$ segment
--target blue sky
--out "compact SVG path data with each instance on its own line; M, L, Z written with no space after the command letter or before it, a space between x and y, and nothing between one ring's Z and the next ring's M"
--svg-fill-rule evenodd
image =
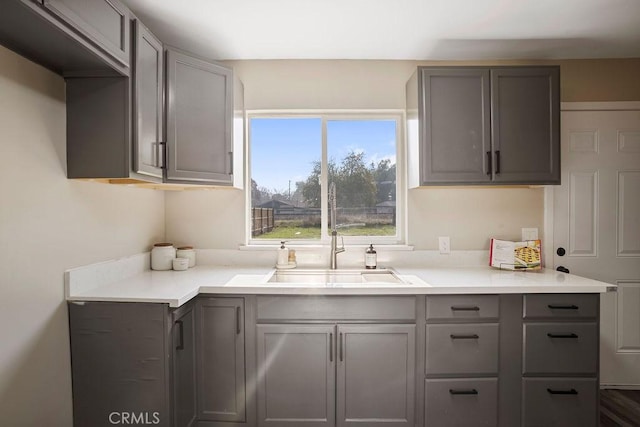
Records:
M295 188L294 182L304 180L312 171L312 162L320 159L322 123L320 118L252 118L250 124L252 177L260 186L281 191L287 190L290 179L292 192ZM395 143L396 135L395 120L328 120L327 125L328 153L338 164L350 151L364 152L367 164L372 161L376 162L388 157L395 163L396 148Z

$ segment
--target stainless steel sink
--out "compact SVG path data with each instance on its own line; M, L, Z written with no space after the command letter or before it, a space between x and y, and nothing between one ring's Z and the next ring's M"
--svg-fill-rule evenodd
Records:
M400 284L405 283L392 269L369 270L347 269L332 270L328 269L317 269L311 270L297 269L295 270L276 270L267 281L269 283L288 283L311 284L367 285L382 284Z

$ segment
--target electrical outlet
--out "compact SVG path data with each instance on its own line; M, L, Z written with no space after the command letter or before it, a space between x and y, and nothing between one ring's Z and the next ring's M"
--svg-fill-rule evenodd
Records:
M439 237L439 250L440 254L449 254L450 252L450 239L447 235L443 237Z
M522 228L521 231L522 237L522 241L538 240L538 228Z

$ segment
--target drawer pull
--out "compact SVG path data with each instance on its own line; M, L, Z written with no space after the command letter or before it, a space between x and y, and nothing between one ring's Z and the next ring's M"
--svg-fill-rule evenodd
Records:
M454 311L478 311L481 309L477 306L451 306L451 310Z
M570 305L558 305L550 304L549 303L548 308L552 309L567 310L577 310L580 308L577 306L572 304Z
M476 334L450 334L450 338L453 339L479 339L479 336Z
M563 334L559 334L547 333L547 336L550 338L566 338L573 339L578 338L578 335L574 333Z
M572 388L567 390L556 390L549 388L547 388L547 392L550 394L555 395L578 395L578 391Z
M475 389L449 389L449 393L452 395L477 395L479 394L477 390Z

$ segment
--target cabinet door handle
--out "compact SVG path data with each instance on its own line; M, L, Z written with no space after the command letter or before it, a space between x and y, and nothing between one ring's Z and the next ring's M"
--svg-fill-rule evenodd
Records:
M233 175L233 152L228 152L229 160L229 175Z
M451 306L451 310L454 311L478 311L481 309L477 306Z
M547 336L550 338L563 338L574 339L578 338L578 335L574 333L558 334L551 333L547 333Z
M241 310L239 306L237 307L236 308L236 334L240 334L241 332Z
M573 310L578 310L579 308L578 306L571 304L573 305L558 305L550 304L549 303L548 308L553 309Z
M495 152L496 156L496 168L495 173L498 174L500 173L500 150L496 150Z
M492 173L492 160L491 151L487 151L486 153L487 157L487 175L489 175L489 177Z
M452 395L477 395L479 394L477 390L475 389L449 389L449 393Z
M183 321L178 319L175 323L178 327L179 338L179 342L177 346L176 345L176 350L184 350L184 338Z
M165 150L164 148L166 144L165 142L160 142L156 143L156 167L160 168L164 168L165 166Z
M479 339L479 335L475 334L450 334L450 338L453 339Z
M578 391L572 388L570 389L561 390L555 389L547 388L547 392L550 394L557 395L578 395Z
M331 331L330 335L329 350L329 358L330 362L333 362L333 334Z
M339 335L340 342L339 345L339 355L340 361L343 361L343 335L342 331Z

